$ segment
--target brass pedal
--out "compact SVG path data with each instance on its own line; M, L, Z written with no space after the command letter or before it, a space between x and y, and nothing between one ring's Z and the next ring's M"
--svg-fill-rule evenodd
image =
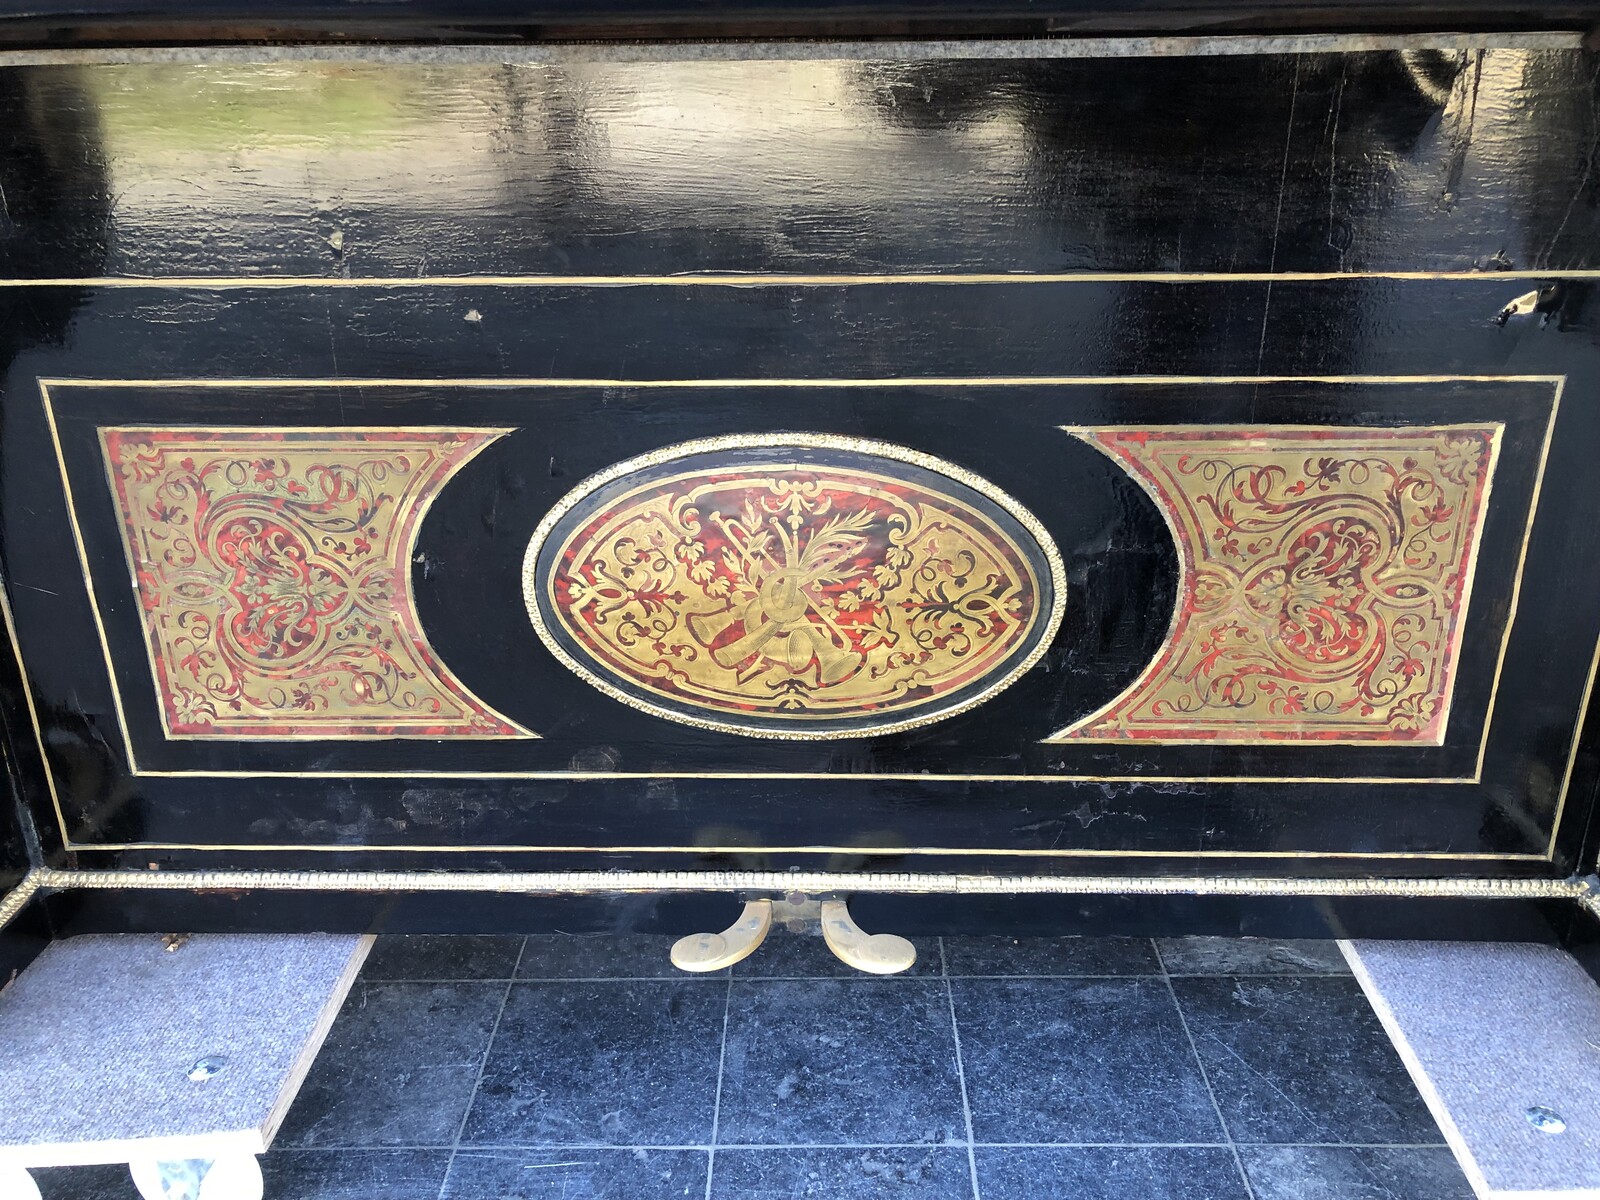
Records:
M691 934L674 943L670 955L673 965L684 971L700 973L717 971L739 962L755 951L765 938L772 924L772 901L767 899L747 901L738 921L720 933Z
M828 946L839 959L851 967L870 974L885 975L903 972L915 964L916 948L907 939L891 934L868 934L854 922L844 900L826 900L821 904L821 921L823 936Z

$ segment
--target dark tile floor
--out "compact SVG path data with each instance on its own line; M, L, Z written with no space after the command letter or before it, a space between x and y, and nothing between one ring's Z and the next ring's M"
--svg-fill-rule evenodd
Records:
M819 939L776 932L754 958L714 977L686 977L668 965L666 937L424 937L380 939L265 1163L268 1200L793 1200L956 1200L1470 1200L1470 1189L1332 944L1199 939L923 939L917 968L891 980L858 976L835 961ZM39 1172L45 1200L131 1200L135 1193L119 1167Z

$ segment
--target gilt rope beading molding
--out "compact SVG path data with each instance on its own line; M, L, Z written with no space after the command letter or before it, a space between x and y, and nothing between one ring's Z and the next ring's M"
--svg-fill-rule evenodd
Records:
M1576 902L1600 918L1600 882L1594 875L1552 879L1418 878L1316 879L1281 877L992 876L927 873L864 874L818 871L387 872L203 870L70 870L42 867L31 870L14 890L0 900L0 928L13 919L39 891L98 890L191 890L340 891L363 893L612 894L634 892L752 893L757 892L817 894L864 893L971 895L1159 895L1362 898L1392 897Z

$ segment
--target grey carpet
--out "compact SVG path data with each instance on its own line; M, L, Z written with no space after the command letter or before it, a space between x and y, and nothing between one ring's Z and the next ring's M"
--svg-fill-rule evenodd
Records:
M1353 941L1343 943L1348 960L1481 1198L1600 1197L1600 988L1562 950L1540 945L1475 943ZM1526 1115L1534 1107L1549 1109L1565 1121L1564 1133L1541 1133Z
M370 939L343 935L198 935L170 952L157 935L85 936L53 943L0 997L0 1156L29 1165L128 1161L133 1141L154 1156L201 1156L193 1137L253 1153L265 1149L365 955ZM191 1066L207 1057L226 1060L218 1074L200 1083L188 1078Z

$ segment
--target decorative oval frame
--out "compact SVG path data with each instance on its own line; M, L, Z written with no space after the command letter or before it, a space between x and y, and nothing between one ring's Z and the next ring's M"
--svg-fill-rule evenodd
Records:
M1065 611L1067 591L1065 565L1052 537L1030 510L983 477L940 458L910 448L878 440L809 432L727 435L680 442L621 461L580 481L545 514L532 535L524 555L522 577L524 601L532 624L542 644L562 664L601 693L632 708L680 724L711 731L773 740L818 741L881 736L931 725L975 708L1010 686L1035 665L1053 643ZM945 706L936 705L905 718L857 729L756 726L691 714L653 702L614 683L571 654L546 621L541 603L542 587L540 560L550 536L571 512L604 487L630 475L693 456L727 450L757 450L770 448L853 453L904 463L945 478L980 495L1016 522L1030 537L1046 565L1050 591L1049 605L1036 619L1037 634L1032 646L982 687Z

